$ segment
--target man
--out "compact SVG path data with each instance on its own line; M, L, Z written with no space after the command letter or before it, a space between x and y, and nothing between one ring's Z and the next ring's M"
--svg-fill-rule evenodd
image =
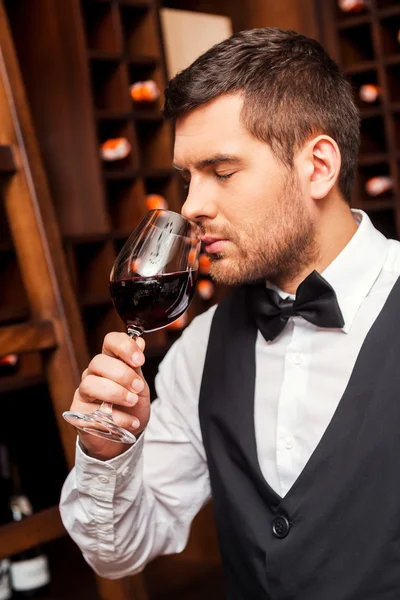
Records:
M366 213L349 208L359 146L359 118L350 87L320 44L294 32L269 28L241 32L212 48L168 84L164 112L175 124L174 163L189 187L182 213L202 226L204 246L212 261L211 272L216 281L233 285L229 297L194 320L163 359L156 381L157 398L150 408L148 387L142 376L144 342L116 332L106 335L102 353L91 360L73 400L72 410L91 412L104 400L114 402L114 420L140 437L131 448L80 434L75 466L65 482L60 505L63 522L96 573L114 579L138 572L157 555L180 552L186 545L192 520L204 503L212 496L229 600L392 600L400 598L400 503L399 476L400 386L398 366L400 327L397 314L400 298L400 244L377 232Z

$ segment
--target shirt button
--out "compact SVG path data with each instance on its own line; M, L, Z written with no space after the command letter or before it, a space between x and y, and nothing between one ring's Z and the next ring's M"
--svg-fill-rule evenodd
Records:
M301 353L297 353L293 355L293 363L296 365L300 365L302 363L303 359L303 355Z
M292 439L289 435L285 440L285 448L289 450L293 448L293 437Z
M281 539L285 538L288 534L290 529L290 525L288 519L284 516L281 515L274 518L272 522L272 529L273 533L277 538Z
M109 483L109 478L105 476L101 475L98 478L98 479L101 483L105 484Z
M130 474L131 470L129 467L127 467L123 470L122 475L125 477Z

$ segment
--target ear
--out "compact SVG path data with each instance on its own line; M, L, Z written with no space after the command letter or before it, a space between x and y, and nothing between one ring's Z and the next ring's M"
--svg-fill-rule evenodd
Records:
M330 137L325 135L321 135L309 141L307 155L309 163L309 184L311 197L316 200L324 198L329 194L338 179L341 166L341 156L339 148L336 142Z

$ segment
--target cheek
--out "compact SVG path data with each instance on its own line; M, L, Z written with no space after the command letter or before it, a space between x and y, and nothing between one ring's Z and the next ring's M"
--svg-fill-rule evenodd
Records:
M280 215L282 208L282 197L284 190L285 178L275 170L259 167L256 171L237 173L226 187L220 186L218 196L218 210L221 220L228 222L231 226L238 227L236 234L253 235L254 230L268 219L272 220L275 215Z
M264 215L273 214L280 207L285 181L281 174L272 169L266 169L261 171L261 168L247 183L244 189L243 194L249 209L254 218Z
M231 199L229 208L232 222L240 222L244 231L248 232L258 228L261 224L265 222L266 218L273 213L273 206L271 202L271 196L267 193L262 191L248 190L241 195L240 199Z

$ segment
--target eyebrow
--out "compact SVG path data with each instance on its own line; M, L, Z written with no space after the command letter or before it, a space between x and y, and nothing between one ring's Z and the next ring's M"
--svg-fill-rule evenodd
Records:
M201 160L194 164L195 170L201 170L210 166L224 162L226 163L241 162L241 160L238 156L222 154L217 154L209 158ZM180 171L188 172L190 170L179 165L174 163L173 168Z

